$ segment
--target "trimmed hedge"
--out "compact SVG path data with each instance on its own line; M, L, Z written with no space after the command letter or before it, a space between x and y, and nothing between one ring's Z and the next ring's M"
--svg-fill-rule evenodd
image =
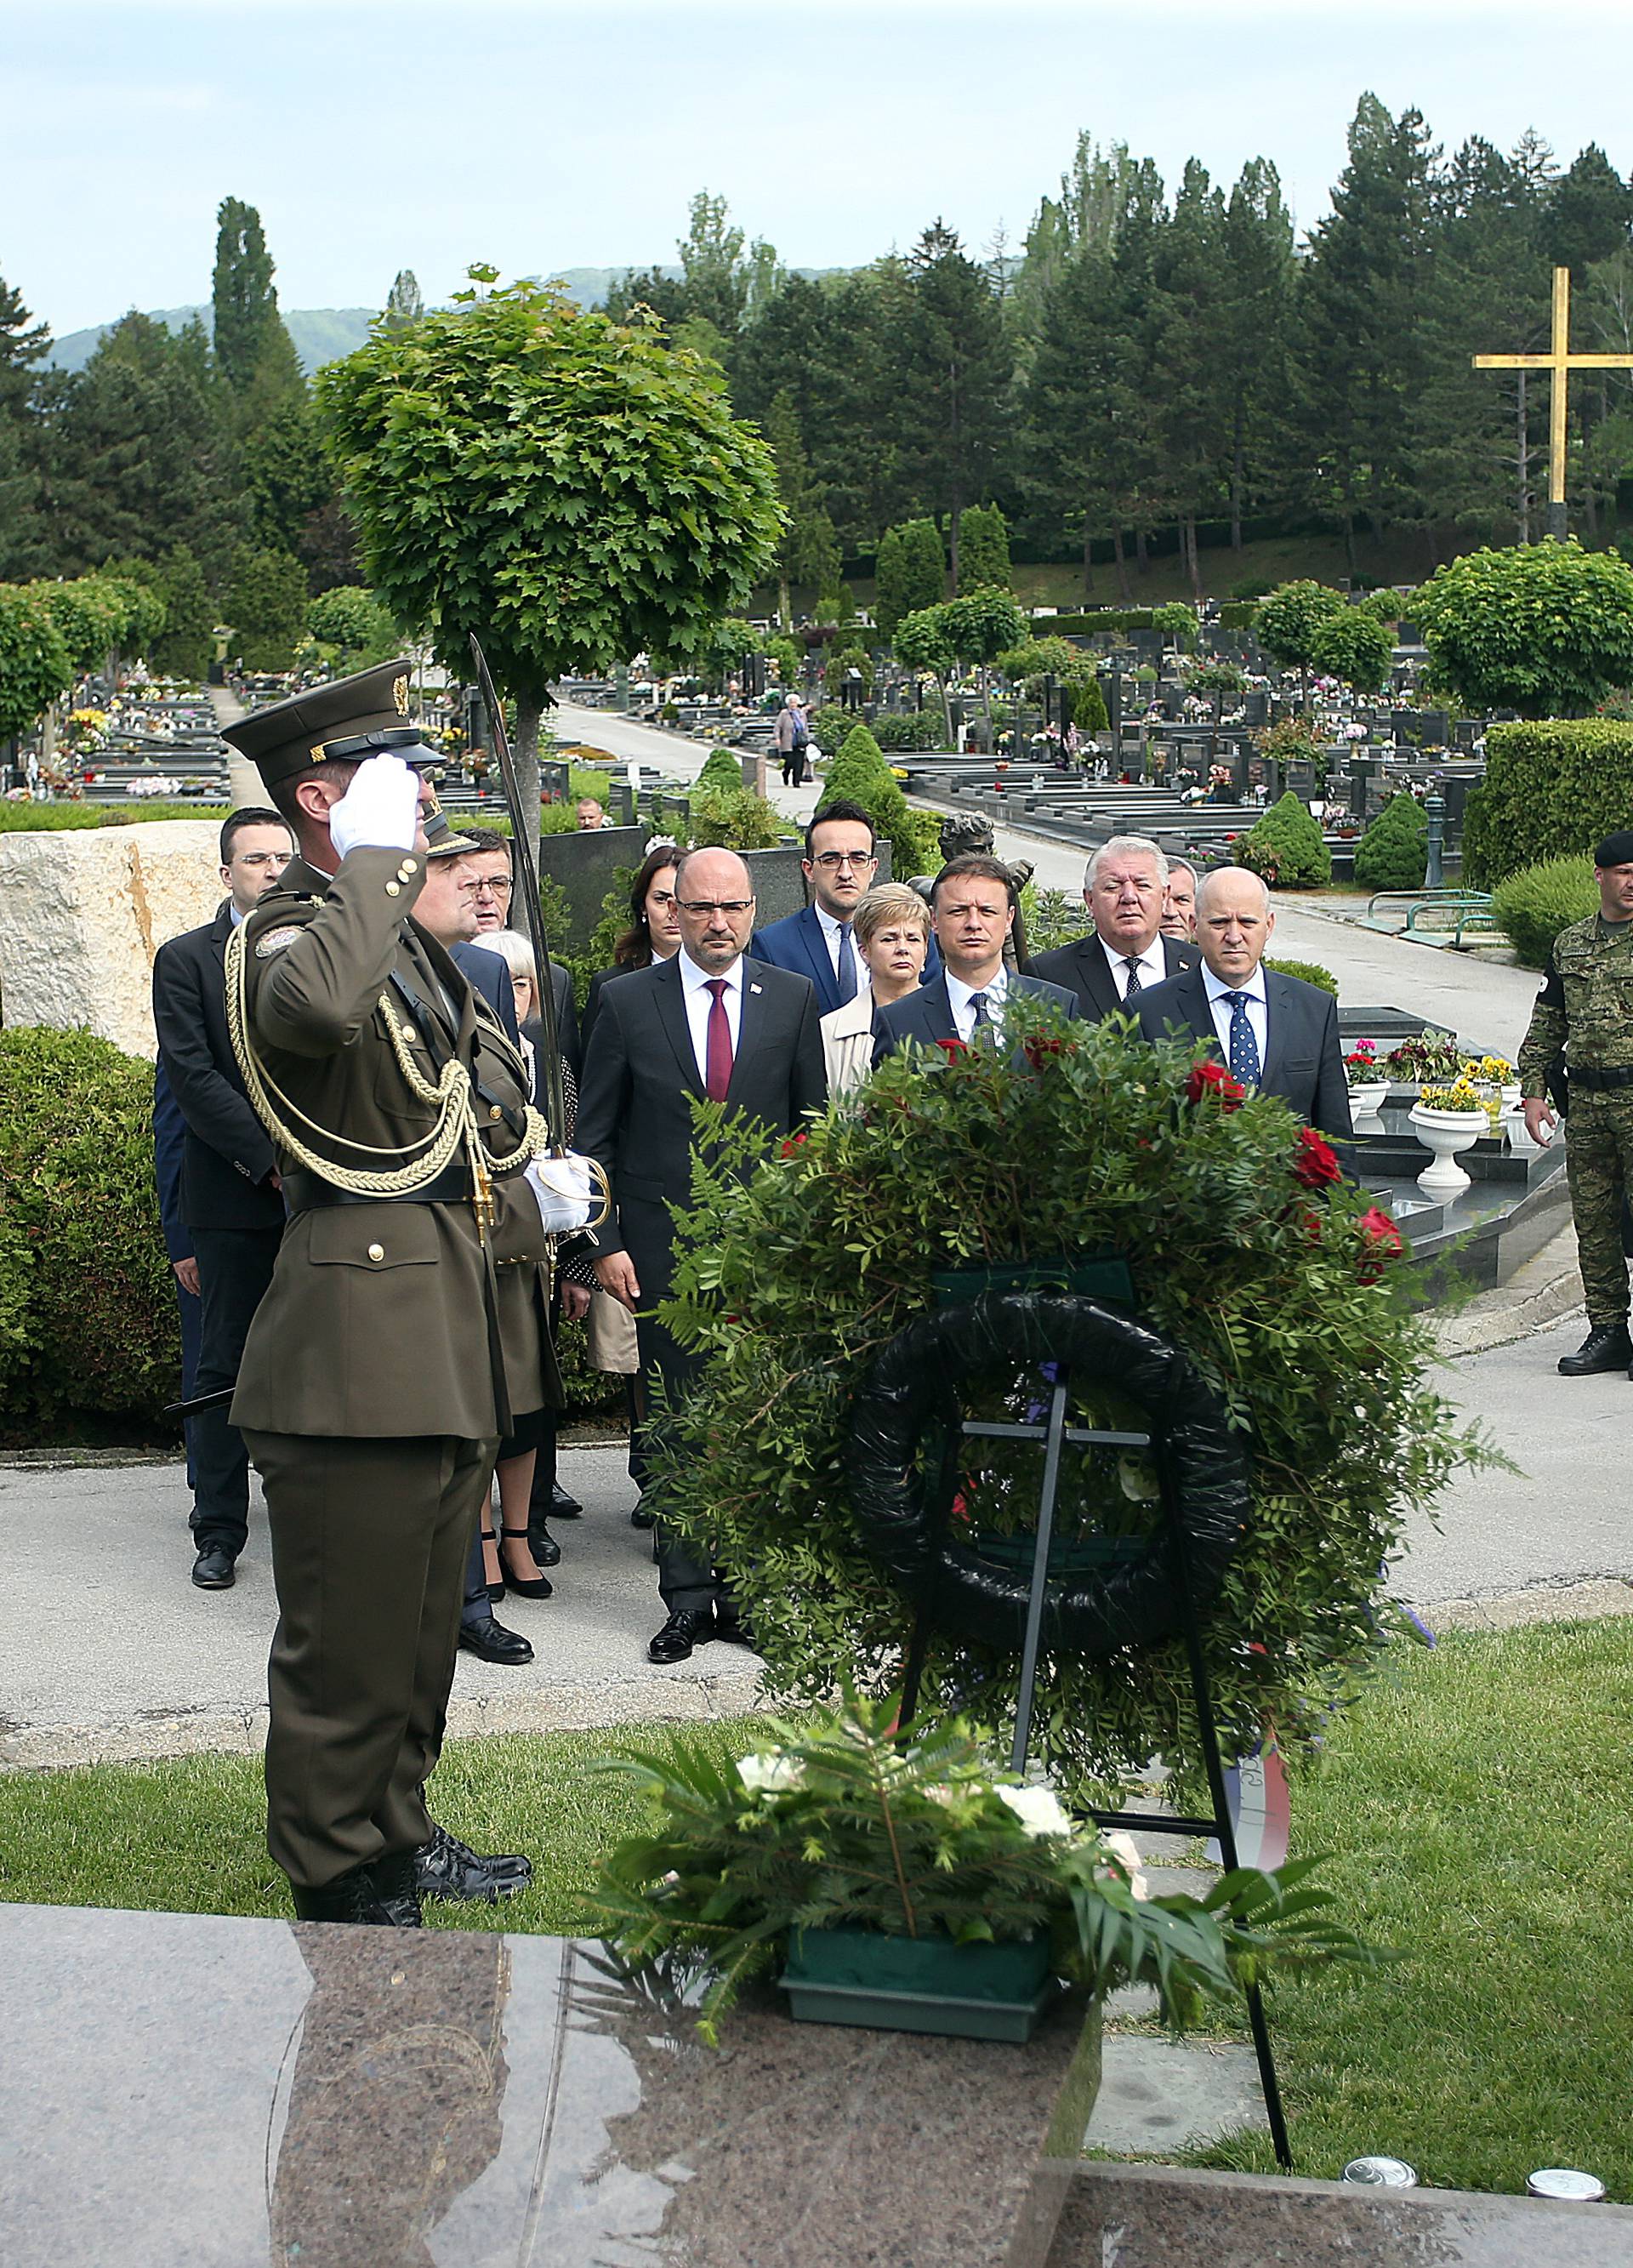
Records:
M1163 609L1148 608L1092 609L1031 618L1029 627L1033 635L1089 635L1101 631L1117 633L1158 627L1152 617ZM1215 626L1229 630L1250 629L1258 608L1255 601L1230 601L1220 605ZM1187 604L1192 630L1196 626L1195 612Z
M1489 888L1523 869L1553 858L1589 852L1605 835L1627 826L1633 816L1633 724L1593 718L1493 725L1487 734L1485 780L1468 798L1463 835L1463 875L1469 886Z
M1339 991L1338 983L1333 973L1321 965L1299 960L1282 959L1266 956L1263 967L1312 984L1336 998Z
M1298 888L1331 881L1331 857L1321 833L1305 803L1290 790L1268 809L1247 835L1236 838L1235 862L1260 873L1273 888Z
M818 807L842 799L851 799L867 811L878 834L887 836L892 845L892 873L903 881L915 874L936 872L939 865L938 821L932 815L914 811L908 804L871 730L857 724L847 736L841 750L827 766Z
M129 824L176 820L205 820L217 825L229 815L231 806L218 803L167 801L139 802L129 805L92 805L77 799L33 803L0 800L0 831L82 831Z
M1600 900L1592 858L1585 855L1555 858L1522 870L1499 883L1493 893L1493 913L1524 966L1545 968L1553 944L1561 931L1599 909Z
M1423 806L1409 793L1397 792L1367 828L1357 848L1354 871L1357 886L1374 891L1416 888L1423 883L1427 863L1427 819Z

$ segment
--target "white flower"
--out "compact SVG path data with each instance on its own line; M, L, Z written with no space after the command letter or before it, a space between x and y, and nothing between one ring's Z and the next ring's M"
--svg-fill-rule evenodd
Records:
M997 1795L1014 1812L1026 1835L1034 1837L1071 1834L1074 1824L1052 1790L1041 1786L1027 1786L1019 1787L1000 1786L996 1789Z
M1101 1830L1100 1837L1100 1845L1107 1855L1118 1861L1126 1872L1129 1888L1135 1898L1143 1900L1150 1896L1150 1886L1142 1867L1141 1855L1132 1837L1125 1832Z
M754 1754L739 1760L737 1767L740 1779L750 1793L773 1795L797 1788L804 1783L805 1767L801 1759L788 1756L779 1750L766 1755Z

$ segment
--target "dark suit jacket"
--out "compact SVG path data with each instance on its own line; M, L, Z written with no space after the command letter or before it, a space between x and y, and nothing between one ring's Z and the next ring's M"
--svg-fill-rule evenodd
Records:
M1260 1090L1281 1096L1306 1122L1330 1138L1348 1140L1353 1130L1338 1029L1336 1003L1328 992L1305 982L1267 968L1262 972L1266 1002L1267 1039ZM1159 1039L1172 1030L1189 1031L1219 1054L1217 1036L1200 966L1144 992L1138 1000L1140 1028L1146 1040Z
M281 1196L265 1180L276 1165L273 1145L246 1099L230 1041L226 1024L224 958L232 924L230 899L224 901L212 922L164 944L156 956L152 975L153 1016L166 1077L185 1124L181 1164L180 1216L188 1228L246 1231L282 1229L285 1217Z
M508 1035L514 1043L518 1036L514 993L506 961L480 939L451 946L451 957L497 1012ZM577 1075L579 1063L578 1027L570 973L561 963L550 961L555 990L558 1034L563 1056Z
M183 1220L180 1202L181 1165L187 1127L168 1084L162 1057L156 1065L152 1120L155 1156L155 1178L163 1235L168 1257L173 1263L193 1256L193 1241Z
M1031 975L1072 990L1078 998L1081 1017L1093 1022L1121 1010L1122 1004L1098 932L1091 932L1086 937L1033 956L1027 964ZM1164 937L1161 941L1168 978L1199 964L1200 948Z
M837 980L814 906L809 906L769 925L751 938L748 952L751 957L809 978L816 990L820 1012L826 1014L841 1005ZM941 967L934 935L930 939L921 983L929 983Z
M640 1283L643 1309L667 1296L672 1267L670 1204L689 1204L693 1154L691 1100L703 1092L690 1036L677 956L608 984L601 994L581 1085L576 1147L601 1163L612 1187L614 1213L596 1233L600 1253L628 1250ZM807 979L745 957L741 1023L727 1101L762 1122L768 1140L791 1133L805 1112L822 1109L828 1095L816 998Z
M908 1040L927 1045L958 1037L945 971L903 998L879 1008L876 1015L874 1062L879 1063ZM1064 987L1040 980L1033 976L1010 974L1008 992L1046 1000L1076 1020L1079 1012L1075 996Z

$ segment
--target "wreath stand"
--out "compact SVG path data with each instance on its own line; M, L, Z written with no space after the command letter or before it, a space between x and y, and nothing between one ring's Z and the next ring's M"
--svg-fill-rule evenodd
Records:
M1201 1636L1195 1551L1183 1507L1173 1424L1166 1411L1148 1414L1149 1432L1070 1427L1065 1415L1073 1366L1086 1367L1070 1344L1074 1322L1125 1334L1169 1359L1165 1401L1194 1380L1181 1355L1123 1314L1084 1295L1092 1291L1132 1307L1132 1286L1122 1262L1112 1259L1049 1268L962 1272L936 1278L938 1293L958 1303L940 1319L954 1322L960 1312L1002 1322L1004 1308L1030 1307L1039 1328L1026 1358L1052 1365L1050 1399L1043 1423L967 1420L944 1366L931 1396L945 1430L946 1447L932 1511L934 1528L944 1539L956 1483L959 1444L974 1436L1041 1445L1044 1456L1037 1524L1033 1534L1020 1653L1019 1694L1010 1766L1019 1774L1026 1764L1050 1586L1049 1566L1063 1452L1066 1445L1150 1449L1156 1456L1161 1506L1157 1547L1106 1538L1102 1549L1106 1561L1140 1559L1166 1573L1170 1602L1167 1628L1177 1623L1185 1644L1212 1812L1211 1817L1095 1809L1091 1815L1100 1827L1217 1837L1226 1870L1237 1868L1238 1854ZM1247 2014L1269 2130L1278 2164L1291 2172L1292 2160L1261 1989L1255 1982L1244 1988ZM905 1673L901 1723L914 1717L935 1619L933 1581L917 1602ZM916 1359L936 1348L932 1315L901 1334L879 1361L916 1336ZM896 1394L895 1446L915 1421ZM1057 1296L1037 1297L1041 1285L1059 1286L1063 1277L1071 1288ZM883 1554L904 1572L900 1550ZM912 1489L903 1462L901 1482Z

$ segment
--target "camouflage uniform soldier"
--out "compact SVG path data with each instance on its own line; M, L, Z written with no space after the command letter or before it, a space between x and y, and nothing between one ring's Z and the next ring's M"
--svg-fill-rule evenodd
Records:
M1593 853L1601 910L1558 935L1518 1062L1525 1122L1533 1139L1543 1140L1556 1119L1545 1097L1550 1082L1557 1083L1562 1056L1570 1102L1568 1174L1590 1331L1581 1349L1559 1359L1562 1375L1585 1376L1633 1366L1633 1345L1629 1331L1629 1287L1621 1229L1624 1189L1633 1179L1633 828L1607 836Z

